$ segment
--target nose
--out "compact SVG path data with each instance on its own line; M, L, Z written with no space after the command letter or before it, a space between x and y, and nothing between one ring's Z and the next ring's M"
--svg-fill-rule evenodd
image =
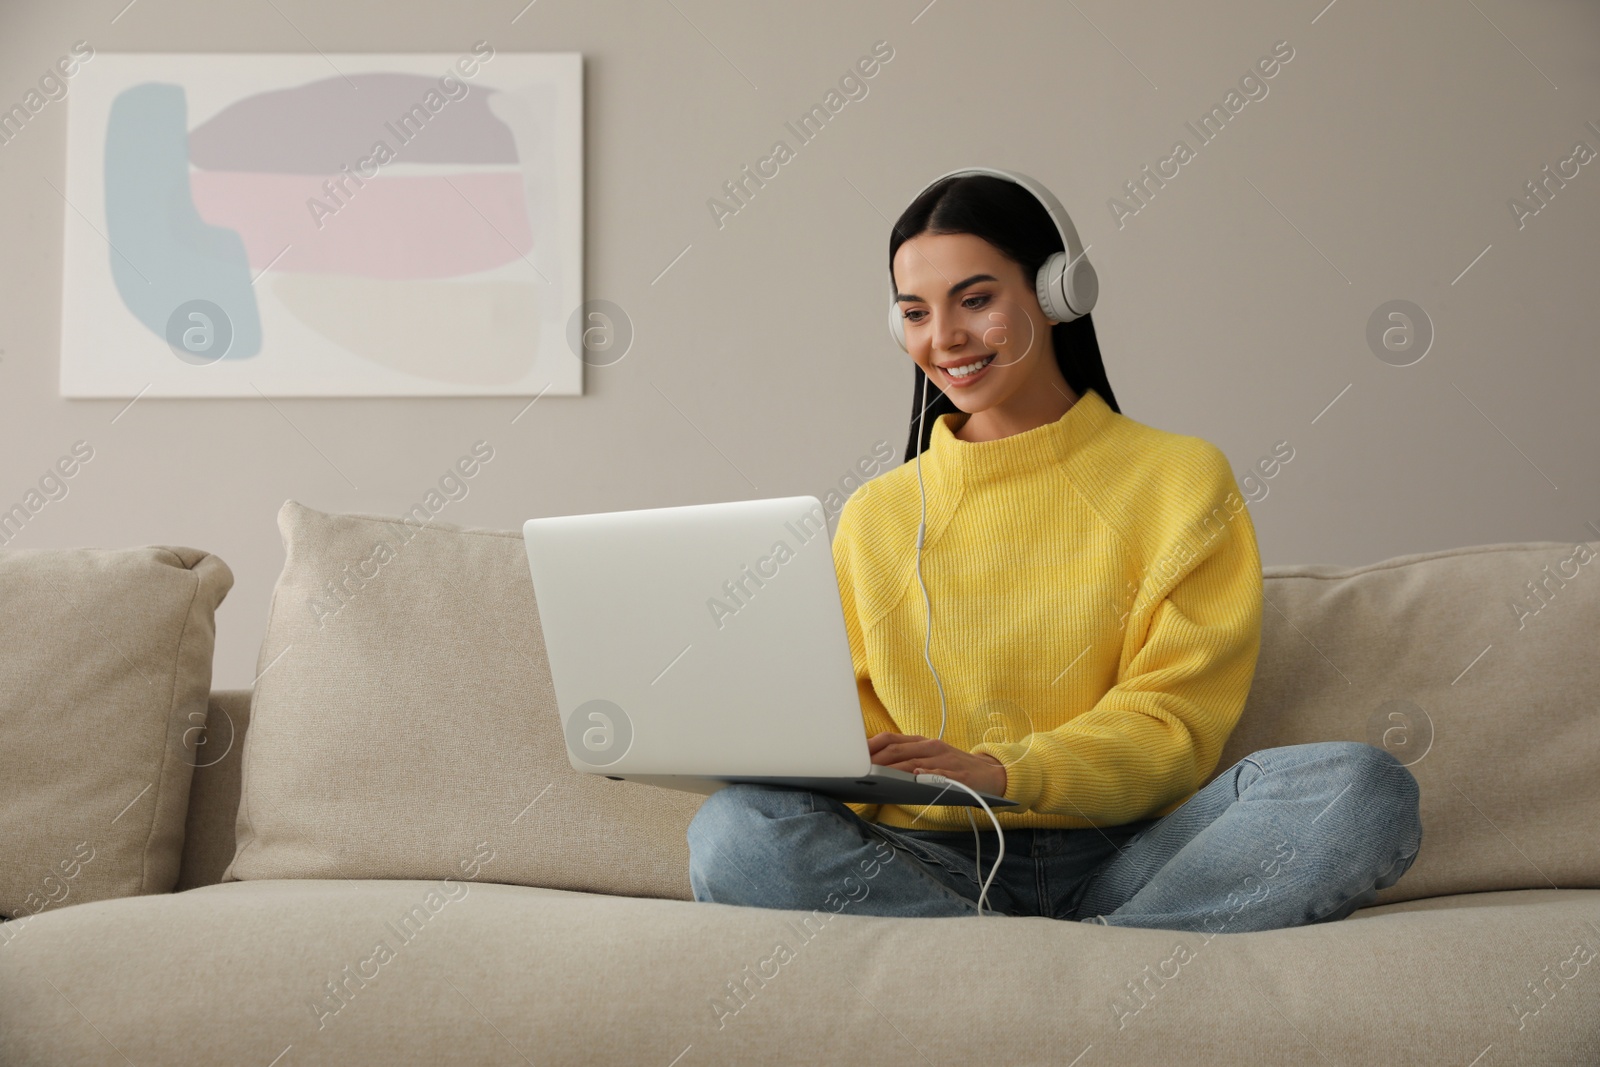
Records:
M933 317L931 336L935 350L952 351L965 344L969 335L958 315L942 316L936 311L931 313Z

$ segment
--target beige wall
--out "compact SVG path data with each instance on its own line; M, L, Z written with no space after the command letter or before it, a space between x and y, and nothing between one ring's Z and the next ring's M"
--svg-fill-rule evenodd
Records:
M400 513L481 438L495 456L439 519L510 529L531 516L823 492L883 439L902 450L912 372L884 329L887 226L925 181L958 165L1012 166L1045 181L1071 210L1103 280L1095 318L1111 384L1130 418L1218 443L1241 479L1282 440L1295 452L1252 506L1264 561L1360 563L1406 552L1501 541L1600 539L1599 320L1600 159L1585 166L1520 228L1507 202L1581 140L1600 151L1600 8L1586 2L1441 4L1093 2L777 3L539 0L517 18L517 1L426 3L149 1L0 0L0 108L10 108L75 40L114 51L463 51L482 38L501 51L579 51L586 57L586 292L625 307L638 333L633 350L617 366L589 369L584 398L521 399L138 400L62 401L57 388L66 106L49 103L0 154L0 508L17 501L80 439L95 454L7 547L173 543L209 548L230 563L238 581L220 613L216 685L248 686L282 550L273 518L286 497L323 510ZM1280 40L1294 58L1120 228L1107 202L1171 149ZM1379 361L1364 339L1369 316L1389 299L1410 299L1429 312L1438 335L1425 359L1405 368ZM786 129L881 39L894 56L813 142L801 146ZM706 201L782 137L796 156L720 229Z

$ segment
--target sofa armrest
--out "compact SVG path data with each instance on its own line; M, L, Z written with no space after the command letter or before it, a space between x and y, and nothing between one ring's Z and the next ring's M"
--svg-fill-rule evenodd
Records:
M217 883L234 856L236 821L241 789L243 740L248 726L253 690L247 689L211 691L204 734L194 733L186 746L195 765L190 794L181 867L175 892Z

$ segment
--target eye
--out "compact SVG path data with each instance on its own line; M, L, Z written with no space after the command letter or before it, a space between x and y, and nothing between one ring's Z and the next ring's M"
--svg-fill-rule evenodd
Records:
M988 294L972 294L962 299L962 306L968 310L978 310L987 304L991 298ZM911 309L903 312L903 317L908 321L915 323L921 321L921 317L925 317L926 313L919 309Z

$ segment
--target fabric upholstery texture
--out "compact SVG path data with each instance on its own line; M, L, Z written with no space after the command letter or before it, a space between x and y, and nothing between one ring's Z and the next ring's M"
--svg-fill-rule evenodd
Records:
M196 753L180 873L175 892L217 883L235 854L235 829L239 805L243 741L249 725L251 690L213 690L201 741L190 746Z
M1219 762L1224 769L1257 748L1322 740L1362 740L1387 748L1408 765L1420 786L1423 836L1419 857L1400 883L1379 893L1379 903L1487 890L1600 887L1600 856L1590 829L1600 823L1600 702L1600 665L1595 636L1600 630L1600 543L1527 542L1474 546L1401 556L1367 566L1280 565L1264 568L1263 647L1245 711ZM1527 586L1542 581L1538 598Z
M0 1032L0 1061L15 1067L69 1063L265 1063L324 1064L829 1064L861 1059L894 1064L1166 1064L1458 1065L1502 1063L1569 1066L1600 1061L1600 983L1589 965L1573 965L1575 943L1599 949L1596 890L1474 894L1367 909L1338 924L1214 936L1158 930L1112 929L1040 918L898 918L757 909L442 880L353 881L333 880L237 881L172 895L96 903L48 914L0 955L0 1001L11 1024ZM1560 972L1545 998L1528 986ZM482 869L486 878L510 855L497 853Z

